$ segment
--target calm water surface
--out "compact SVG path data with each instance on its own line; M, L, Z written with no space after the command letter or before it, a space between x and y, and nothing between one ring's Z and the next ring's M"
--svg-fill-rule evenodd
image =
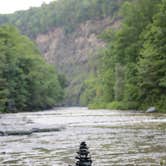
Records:
M64 127L61 131L57 132L41 133L35 133L29 136L0 136L0 166L57 166L68 166L68 164L74 165L75 161L74 158L79 145L81 141L86 141L89 147L93 161L93 166L117 166L121 165L132 166L159 166L161 161L166 160L166 115L162 114L150 114L138 113L130 111L90 110L86 108L55 108L54 110L41 112L31 113L4 114L0 116L0 130L26 130L35 127Z

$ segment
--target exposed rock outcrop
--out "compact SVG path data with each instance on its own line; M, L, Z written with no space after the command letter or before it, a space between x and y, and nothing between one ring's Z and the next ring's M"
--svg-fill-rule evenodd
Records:
M56 65L58 72L65 74L67 78L70 83L67 89L67 96L66 105L74 105L79 104L79 96L81 92L81 88L82 82L86 79L88 74L86 74L92 70L95 70L95 66L90 66L89 63L95 59L99 49L104 48L105 44L102 40L98 38L98 35L106 29L111 27L115 28L119 27L119 21L114 21L116 20L111 21L111 18L107 18L102 20L90 20L77 26L73 32L69 34L65 34L62 28L55 28L51 31L45 34L41 34L36 37L36 42L40 49L43 55L48 62Z

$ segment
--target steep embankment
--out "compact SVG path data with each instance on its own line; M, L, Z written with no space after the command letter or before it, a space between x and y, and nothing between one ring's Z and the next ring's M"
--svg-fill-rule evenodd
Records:
M119 21L111 20L111 18L107 18L103 19L95 20L90 20L80 24L75 28L74 32L70 33L71 34L66 34L62 28L55 28L47 33L38 35L36 39L36 43L37 43L45 59L50 63L55 64L55 65L60 73L64 73L69 81L69 85L66 90L66 99L65 104L70 105L74 105L79 104L79 97L81 93L82 87L84 81L87 77L89 72L95 71L95 63L98 52L98 50L105 46L105 44L102 40L98 38L98 35L106 29L111 27L115 28L119 26Z

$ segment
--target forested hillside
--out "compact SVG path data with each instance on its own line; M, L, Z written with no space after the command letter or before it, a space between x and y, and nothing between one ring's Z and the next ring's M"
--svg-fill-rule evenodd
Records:
M166 36L165 32L166 26L166 0L80 0L59 0L48 4L44 4L39 8L32 8L26 11L21 11L8 15L0 15L0 24L9 23L14 25L21 30L22 33L27 35L33 39L37 44L44 58L50 63L55 65L60 73L65 74L68 81L68 86L66 92L66 98L65 103L68 105L76 105L89 106L95 108L137 109L145 109L150 106L155 106L158 110L162 111L166 110L166 57Z
M88 20L101 19L105 18L105 17L114 15L115 13L119 8L123 0L80 0L60 0L56 1L51 2L53 3L47 4L43 4L41 7L37 8L32 8L26 11L20 11L13 13L15 14L0 15L0 24L6 23L7 22L12 24L16 26L25 34L31 37L35 37L40 33L44 33L49 31L56 26L57 27L62 27L66 33L70 33L73 32L76 27L79 23L84 22Z
M0 26L0 112L6 112L27 111L43 109L49 108L53 106L62 100L64 93L59 78L53 66L47 64L41 56L38 50L33 42L27 37L20 34L17 29L11 26Z
M86 85L87 87L85 91L82 95L84 102L90 101L92 107L97 107L125 109L145 109L150 106L154 106L161 111L166 111L166 36L166 0L150 1L152 0L139 0L132 2L126 2L121 8L121 16L123 16L123 21L120 29L115 31L111 30L104 32L101 36L108 44L107 48L102 52L101 59L101 64L99 68L97 77L93 77L86 81ZM86 98L92 96L90 100Z
M68 86L66 90L65 105L80 105L80 96L84 88L84 80L88 78L88 73L95 72L98 64L97 59L98 51L103 47L105 42L98 38L99 34L110 26L115 28L119 26L119 20L118 11L121 5L124 0L81 0L60 0L48 4L44 4L39 8L32 8L26 11L20 11L13 14L0 16L0 24L6 23L10 23L16 26L20 29L22 33L27 35L33 39L37 44L43 56L49 63L54 64L58 72L66 76L68 82Z

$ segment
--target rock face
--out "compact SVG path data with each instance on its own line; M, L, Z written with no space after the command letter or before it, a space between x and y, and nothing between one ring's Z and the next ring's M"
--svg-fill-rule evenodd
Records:
M81 90L82 83L87 77L89 71L95 70L95 64L92 68L89 63L94 60L97 54L98 50L104 47L105 43L100 39L98 37L99 34L111 26L114 28L119 27L119 21L113 21L112 22L110 18L106 18L102 20L90 20L77 26L73 32L69 34L65 33L62 28L55 28L51 31L45 34L41 34L36 37L36 42L44 57L49 63L54 64L59 72L65 74L69 82L69 86L67 89L67 96L66 105L75 105L79 104L79 97Z

